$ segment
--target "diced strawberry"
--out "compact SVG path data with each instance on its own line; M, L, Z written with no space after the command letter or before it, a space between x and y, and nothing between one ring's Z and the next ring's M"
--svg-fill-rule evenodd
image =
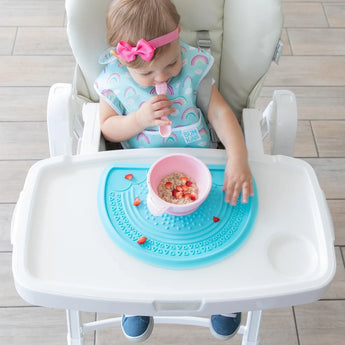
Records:
M137 242L138 244L142 244L146 242L147 238L148 237L142 236L137 240Z
M140 205L141 201L140 198L136 197L134 200L133 205L136 206Z
M175 196L177 200L178 199L181 199L183 196L183 192L181 191L177 191Z
M191 193L186 193L182 196L186 199L190 199L191 197Z
M189 187L187 185L183 185L182 188L183 191L185 192L189 190Z
M215 216L213 216L213 222L215 222L215 223L220 221L220 218L219 218Z
M193 183L193 182L189 180L187 181L186 182L186 186L190 187Z
M181 177L180 180L182 183L187 184L185 183L189 180L188 179L187 177Z
M183 189L181 185L177 185L179 186L176 186L176 190L179 191L183 191Z
M191 200L194 201L195 201L197 197L195 193L191 193Z
M126 176L125 174L125 179L132 180L133 178L133 174L127 174Z
M166 188L171 188L172 186L172 182L166 182L165 185Z

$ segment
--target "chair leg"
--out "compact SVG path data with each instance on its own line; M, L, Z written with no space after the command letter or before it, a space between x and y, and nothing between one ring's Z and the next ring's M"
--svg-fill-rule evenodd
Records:
M258 345L259 341L258 337L259 333L261 318L261 310L257 311L249 311L248 313L246 326L244 328L242 341L242 345Z
M66 310L67 322L68 332L67 337L67 341L68 345L84 345L84 339L82 326L80 318L80 314L79 311L75 310Z

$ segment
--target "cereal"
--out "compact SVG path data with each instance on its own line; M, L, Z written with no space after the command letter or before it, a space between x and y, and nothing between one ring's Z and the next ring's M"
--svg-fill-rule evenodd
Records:
M175 204L185 204L193 202L197 199L198 189L195 181L191 178L180 172L173 172L160 181L158 188L158 196L165 201Z

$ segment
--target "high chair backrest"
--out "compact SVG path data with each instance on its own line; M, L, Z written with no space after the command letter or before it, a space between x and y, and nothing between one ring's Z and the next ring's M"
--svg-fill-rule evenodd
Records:
M212 43L211 52L215 59L213 74L220 91L238 117L239 117L243 108L253 106L264 77L271 63L281 33L282 19L280 0L173 0L181 16L182 31L180 36L183 41L194 46L198 45L198 32L202 31L209 35ZM70 43L77 65L74 81L75 93L92 101L98 101L98 96L93 87L94 81L103 67L97 63L100 55L108 46L106 39L106 12L111 0L66 0L66 9L68 21L67 30Z

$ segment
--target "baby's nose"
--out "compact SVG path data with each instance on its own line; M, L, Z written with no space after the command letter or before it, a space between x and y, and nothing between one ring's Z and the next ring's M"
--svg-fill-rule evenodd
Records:
M156 83L158 83L167 82L167 81L170 77L168 73L159 73L161 74L157 75L155 79Z

